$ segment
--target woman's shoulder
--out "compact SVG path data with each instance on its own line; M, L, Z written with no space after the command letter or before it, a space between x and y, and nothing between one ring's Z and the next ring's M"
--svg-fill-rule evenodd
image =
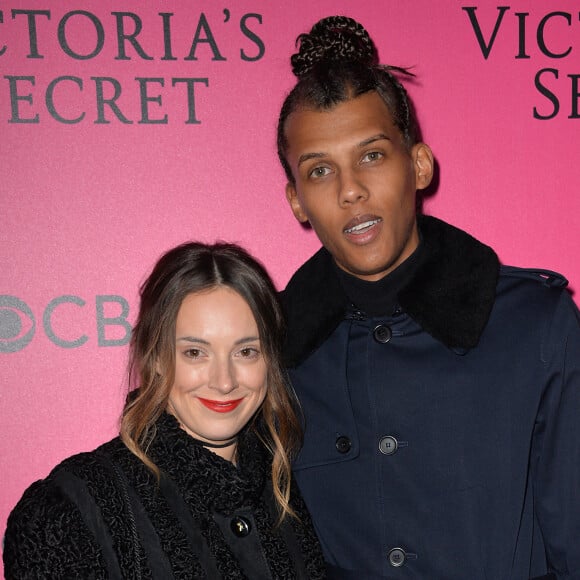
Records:
M54 467L46 479L42 480L48 485L58 484L65 472L76 476L90 482L94 478L99 478L106 474L109 463L112 457L118 456L124 454L127 449L119 437L115 438L101 445L92 451L82 452L69 457Z
M67 459L54 468L46 478L35 482L29 486L9 516L5 535L3 556L6 577L16 579L48 577L55 570L61 570L64 577L77 577L100 578L99 567L94 564L100 561L100 550L85 522L79 508L66 492L60 480L63 473L71 473L78 468L93 465L93 452L76 455Z
M53 505L62 503L61 482L64 472L86 479L100 476L104 469L102 458L103 453L111 452L118 449L120 441L118 437L93 450L76 454L65 459L55 466L45 478L35 481L25 491L14 511L21 509L48 509Z
M55 467L46 478L34 482L27 488L9 516L5 535L4 558L8 578L29 578L44 577L48 570L62 569L83 578L84 567L99 560L99 548L86 522L86 504L94 501L93 497L110 478L106 464L101 458L104 453L119 452L122 444L117 438L92 451L77 454L64 460ZM87 569L88 577L100 577L91 572Z

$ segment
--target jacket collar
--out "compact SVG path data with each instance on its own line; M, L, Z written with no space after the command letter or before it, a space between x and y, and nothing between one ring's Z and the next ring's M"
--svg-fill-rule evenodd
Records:
M258 503L267 478L269 468L266 450L259 440L257 435L247 429L239 433L237 451L237 466L214 453L184 431L174 416L164 411L155 424L155 436L152 440L148 449L148 453L155 464L175 481L183 496L193 510L199 513L214 511L227 514L243 506L255 507Z
M465 232L433 217L419 216L418 221L424 247L425 257L415 275L397 296L403 310L428 333L449 348L468 349L476 346L488 320L493 306L499 270L499 261L494 251ZM323 247L295 273L282 294L282 299L287 316L288 330L285 352L285 361L288 367L296 366L324 342L345 316L349 303L334 268L331 256Z

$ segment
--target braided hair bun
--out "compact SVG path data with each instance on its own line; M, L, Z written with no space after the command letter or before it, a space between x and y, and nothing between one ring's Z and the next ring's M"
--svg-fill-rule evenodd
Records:
M376 48L372 40L363 26L351 18L343 16L331 16L321 20L314 25L309 33L301 34L298 38L299 52L291 56L292 71L298 79L305 77L314 69L321 65L327 66L331 63L357 63L366 67L378 66L378 56Z
M412 105L405 88L397 77L402 76L409 78L414 76L408 69L379 63L377 49L365 28L352 18L341 16L329 16L317 22L308 33L302 34L297 38L298 53L291 55L291 63L297 82L285 99L280 112L277 133L278 155L289 182L294 184L295 178L287 157L289 144L286 132L286 121L292 113L299 110L328 111L337 105L372 91L378 94L388 109L395 125L400 131L407 148L421 141L420 130Z

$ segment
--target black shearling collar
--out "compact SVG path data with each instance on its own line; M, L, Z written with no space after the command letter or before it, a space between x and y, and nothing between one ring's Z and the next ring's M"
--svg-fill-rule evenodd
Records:
M494 301L499 269L499 261L494 251L468 234L436 218L419 215L418 222L424 246L425 258L415 275L398 294L399 305L427 332L449 348L469 349L476 346L488 320ZM281 295L286 315L288 327L284 357L287 367L295 367L324 342L345 316L349 303L334 268L331 256L323 247L296 272Z

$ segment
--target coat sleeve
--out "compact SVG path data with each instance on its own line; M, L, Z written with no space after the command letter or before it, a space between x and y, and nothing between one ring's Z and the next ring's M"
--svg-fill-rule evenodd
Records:
M564 291L550 325L546 330L542 356L548 379L536 421L536 443L533 450L533 460L536 466L534 486L534 501L537 519L544 542L549 573L558 580L580 580L580 315L569 294Z
M29 580L43 578L78 578L98 580L106 578L100 550L91 533L87 528L77 508L61 493L60 489L48 480L33 483L27 490L8 518L3 554L5 575L6 580Z

